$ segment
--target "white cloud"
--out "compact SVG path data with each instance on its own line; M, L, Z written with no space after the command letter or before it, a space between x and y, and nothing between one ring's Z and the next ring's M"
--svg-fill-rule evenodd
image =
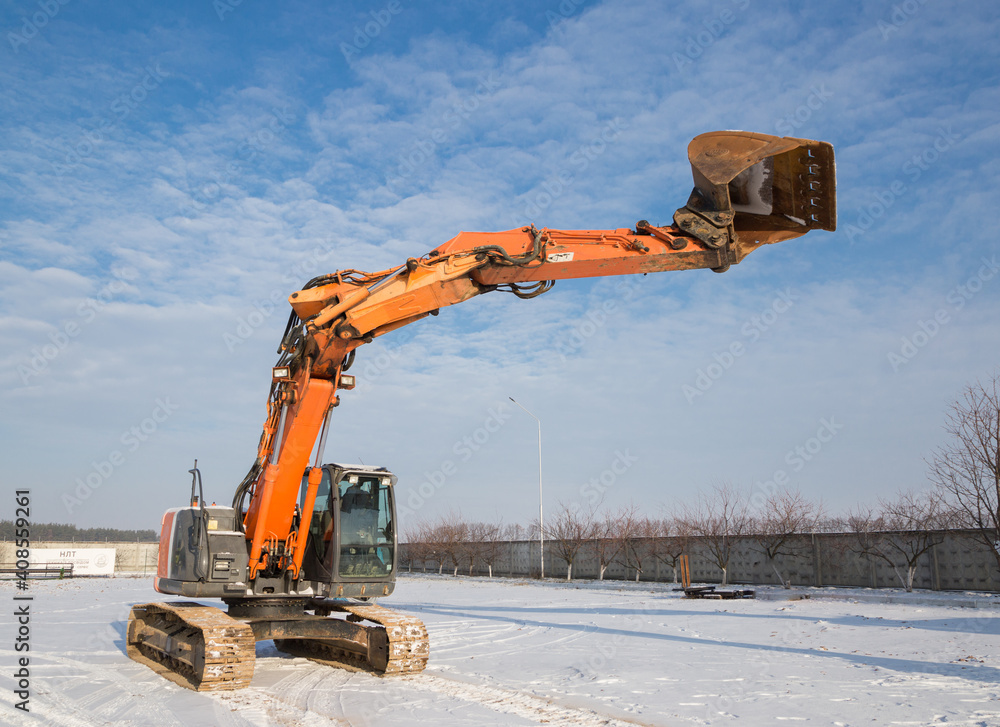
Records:
M824 417L839 416L845 428L794 480L808 493L845 507L863 496L921 484L924 453L939 439L944 406L963 384L995 366L997 283L992 280L958 310L948 298L997 246L982 217L997 186L996 84L981 69L996 61L994 14L926 5L884 41L877 26L889 9L777 8L746 4L585 3L552 29L537 16L489 16L510 43L407 26L401 15L390 28L407 42L378 39L345 70L327 19L294 14L275 21L276 39L247 39L260 58L246 66L225 57L227 25L128 33L67 26L31 48L43 62L0 72L8 94L0 199L7 213L0 229L0 358L11 476L54 496L45 518L66 519L57 499L169 395L179 408L73 516L83 523L157 522L163 507L179 503L190 460L198 455L214 498L224 502L254 455L274 349L287 316L282 300L309 277L340 268L384 269L441 244L461 230L509 229L530 221L556 228L625 227L641 217L664 223L689 194L686 144L693 135L721 127L831 139L839 161L841 231L765 248L723 276L699 272L637 278L637 291L582 339L579 333L604 300L622 300L617 280L565 281L536 302L489 294L361 349L356 366L370 381L342 398L328 457L385 463L397 471L404 494L456 453L494 408L513 395L543 419L549 503L574 496L624 448L640 458L607 496L665 503L721 478L746 483L771 476ZM419 515L460 507L467 516L529 520L534 500L534 422L517 410ZM87 133L118 114L111 107L157 61L170 76L88 150ZM950 321L895 372L887 357L944 308ZM683 391L734 342L746 344L746 352L689 404ZM752 343L741 330L789 286L800 298ZM26 383L18 371L69 322L82 329ZM915 177L906 162L930 149L948 124L961 136ZM906 186L859 237L846 234L897 179ZM86 303L127 270L129 277L89 321ZM251 316L260 322L234 348L223 341ZM595 143L617 118L622 128L602 145ZM56 172L74 150L81 156L68 172ZM305 52L324 38L327 56ZM388 350L388 366L371 367Z

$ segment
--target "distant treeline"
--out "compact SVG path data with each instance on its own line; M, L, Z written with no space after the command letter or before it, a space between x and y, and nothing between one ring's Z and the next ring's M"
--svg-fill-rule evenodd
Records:
M122 530L110 528L81 528L68 524L46 523L34 523L30 523L30 538L32 542L50 541L63 542L70 542L74 541L83 542L105 541L112 542L155 542L159 540L158 533L151 529L141 530ZM15 523L11 520L0 520L0 540L15 541Z

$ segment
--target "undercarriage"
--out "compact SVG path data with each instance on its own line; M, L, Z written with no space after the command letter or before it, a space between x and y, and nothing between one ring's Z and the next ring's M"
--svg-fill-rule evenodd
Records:
M359 604L335 599L305 600L273 598L230 601L228 611L192 602L153 603L134 605L128 619L127 650L129 656L180 685L197 691L234 690L248 686L253 675L256 641L273 640L279 650L328 664L368 671L380 675L418 673L425 668L429 652L427 633L422 621L374 604Z

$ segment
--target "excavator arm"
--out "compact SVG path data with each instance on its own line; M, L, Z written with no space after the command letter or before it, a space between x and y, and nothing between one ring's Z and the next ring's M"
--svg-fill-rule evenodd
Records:
M501 290L527 299L548 291L557 280L707 268L721 273L761 246L797 237L815 229L834 230L836 225L834 156L832 146L824 142L743 132L714 132L695 137L688 149L695 185L686 205L675 212L671 225L654 225L642 219L632 227L607 230L553 230L531 226L500 232L463 232L423 256L409 259L399 267L374 273L345 270L316 278L289 297L292 313L282 341L257 461L239 488L233 505L241 513L248 497L244 527L250 543L251 579L259 572L299 571L312 507L304 507L297 528L292 525L302 476L315 444L338 401L336 389L353 387L353 378L345 375L357 348L379 336L481 294ZM306 503L315 497L318 481L308 484Z
M289 298L292 309L273 372L267 415L254 464L237 489L232 507L207 507L192 487L192 506L168 510L162 522L156 589L165 594L224 598L228 611L192 602L136 604L128 620L127 654L184 686L200 690L238 689L249 684L253 671L255 641L273 639L276 648L327 662L369 669L381 674L418 673L427 663L430 642L420 620L372 604L360 605L344 600L390 594L395 576L392 486L396 478L384 469L320 463L338 389L354 388L349 370L357 348L384 334L483 293L503 290L528 299L548 291L556 280L706 268L722 272L762 245L793 238L814 229L836 228L834 157L829 143L740 132L715 132L697 137L688 148L695 186L686 204L675 212L671 224L655 225L640 220L633 227L604 230L555 230L528 226L496 233L464 232L421 257L380 273L345 270L313 279ZM385 497L372 507L377 491Z

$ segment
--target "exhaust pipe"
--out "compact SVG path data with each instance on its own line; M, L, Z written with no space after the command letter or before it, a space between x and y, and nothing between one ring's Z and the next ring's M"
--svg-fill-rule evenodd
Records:
M720 131L699 135L689 144L688 151L695 186L686 205L674 214L674 223L712 248L730 247L730 264L737 263L759 246L794 238L814 229L833 231L836 227L836 178L834 152L831 144L812 140L736 131Z

